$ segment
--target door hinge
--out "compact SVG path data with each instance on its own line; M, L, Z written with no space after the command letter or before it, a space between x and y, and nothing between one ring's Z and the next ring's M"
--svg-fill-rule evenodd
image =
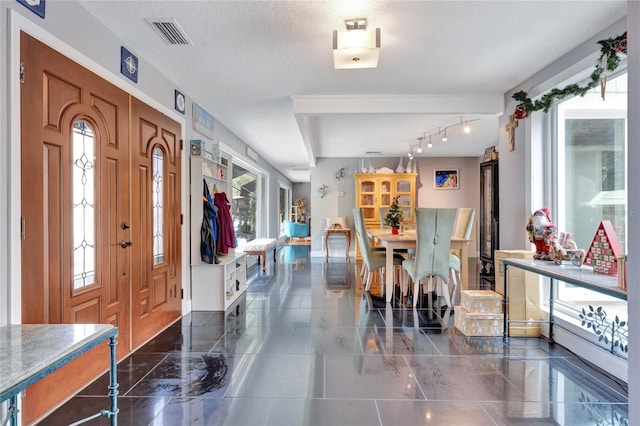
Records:
M184 150L183 149L184 142L181 138L180 143L180 150Z
M184 289L181 289L181 299L184 299Z
M26 239L26 221L24 216L21 216L21 239L24 240Z
M184 223L184 216L182 213L180 216L180 224L183 225Z
M20 62L20 82L21 84L24 83L25 79L25 66L24 62Z

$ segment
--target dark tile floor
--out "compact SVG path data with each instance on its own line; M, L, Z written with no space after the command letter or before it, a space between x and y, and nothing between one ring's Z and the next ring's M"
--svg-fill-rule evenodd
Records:
M627 425L628 404L626 387L597 371L565 349L536 338L516 339L504 344L501 338L465 337L451 326L454 313L444 309L438 316L425 310L390 306L375 296L363 294L354 263L346 264L343 259L309 259L307 246L283 247L279 252L277 268L272 265L266 274L251 267L247 295L227 313L193 311L118 365L120 425L389 425ZM67 424L107 407L107 377L100 378L42 422L43 426ZM108 424L107 418L93 420L89 424ZM479 284L476 276L471 285Z

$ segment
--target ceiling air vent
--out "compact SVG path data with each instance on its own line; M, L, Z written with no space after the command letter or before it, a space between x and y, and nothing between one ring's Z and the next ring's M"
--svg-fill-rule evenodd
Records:
M193 43L186 34L178 22L172 18L154 18L146 20L158 33L167 44L172 45L193 45Z

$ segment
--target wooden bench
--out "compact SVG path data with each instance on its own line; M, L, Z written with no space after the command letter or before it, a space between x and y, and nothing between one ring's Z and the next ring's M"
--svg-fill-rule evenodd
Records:
M276 260L276 254L277 240L269 238L259 238L246 243L244 251L246 255L253 255L258 256L258 262L260 262L260 257L262 257L262 268L263 272L266 272L266 256L267 252L273 249L274 254L273 255L274 265Z

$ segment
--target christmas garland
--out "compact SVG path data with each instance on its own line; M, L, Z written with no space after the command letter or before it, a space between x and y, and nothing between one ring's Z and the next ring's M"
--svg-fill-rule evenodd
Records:
M616 37L598 41L601 54L599 60L590 76L590 80L583 88L577 84L569 85L562 89L555 88L541 97L539 100L533 101L526 92L520 91L511 96L512 98L519 102L515 110L514 115L516 119L525 119L530 112L542 110L546 113L550 110L555 101L564 99L569 96L583 96L590 90L600 85L601 87L601 94L604 100L604 94L606 82L606 72L611 72L617 69L621 61L619 54L627 54L627 32Z

